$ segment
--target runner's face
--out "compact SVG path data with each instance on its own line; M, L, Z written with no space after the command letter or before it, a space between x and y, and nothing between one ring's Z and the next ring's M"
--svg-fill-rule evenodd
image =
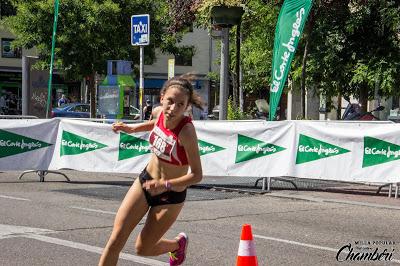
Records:
M183 116L187 108L189 98L187 94L184 90L177 86L173 86L168 88L164 94L161 99L161 103L162 105L165 118L168 121L173 121L177 119L181 119Z

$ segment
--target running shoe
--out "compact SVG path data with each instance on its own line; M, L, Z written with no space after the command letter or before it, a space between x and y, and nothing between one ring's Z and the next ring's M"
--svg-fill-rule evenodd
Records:
M169 252L170 260L169 258L170 266L174 266L181 265L184 261L186 256L186 252L188 244L188 236L184 233L182 232L178 234L178 235L176 238L178 242L179 246L180 247L176 250L172 252Z

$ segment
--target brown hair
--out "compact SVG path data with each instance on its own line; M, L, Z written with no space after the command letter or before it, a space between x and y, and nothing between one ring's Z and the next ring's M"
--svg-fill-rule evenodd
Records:
M195 76L192 74L183 74L183 75L175 77L172 78L165 82L161 90L160 95L164 95L168 89L169 88L173 86L176 86L181 88L185 90L187 93L189 97L188 103L202 110L203 110L205 104L203 100L200 95L194 91L194 89L192 83L195 79Z

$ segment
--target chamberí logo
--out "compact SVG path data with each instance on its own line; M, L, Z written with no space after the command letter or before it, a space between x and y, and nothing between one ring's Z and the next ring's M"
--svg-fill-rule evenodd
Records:
M200 156L217 152L224 150L225 148L207 142L199 139L198 141L198 145Z
M387 262L391 261L396 250L396 241L389 241L385 240L381 241L367 241L363 240L361 241L354 241L354 243L350 243L346 244L339 249L336 255L336 260L339 262L353 262L366 261L375 262L379 261L383 262Z
M238 134L238 142L236 156L235 163L238 163L265 156L269 155L285 150L285 148L272 144L268 143L252 138L242 135Z
M83 137L72 133L67 131L63 131L62 135L60 151L60 156L67 155L75 155L97 150L108 146L103 144Z
M364 151L363 162L362 167L367 167L392 161L400 159L400 146L386 141L371 137L365 135L364 140Z
M150 153L150 149L149 142L145 140L135 137L125 133L121 132L120 135L118 161L139 156Z
M320 140L301 134L299 136L299 141L297 149L296 164L300 164L321 159L346 153L351 151L340 147Z
M14 133L0 129L0 158L6 157L35 150L39 149L53 145L48 143L27 137Z

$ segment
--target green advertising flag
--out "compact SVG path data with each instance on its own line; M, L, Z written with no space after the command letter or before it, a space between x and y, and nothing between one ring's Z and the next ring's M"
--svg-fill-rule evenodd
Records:
M149 142L145 140L135 137L125 133L121 132L120 134L119 153L118 159L119 161L150 153L150 149Z
M201 156L212 153L218 152L226 149L224 148L214 144L209 143L205 141L199 139L198 141L198 145L200 156Z
M285 0L280 12L276 26L272 67L272 81L270 89L270 105L269 120L271 121L275 119L276 111L288 74L291 64L294 55L308 15L311 9L312 4L312 0Z
M338 155L350 152L350 150L319 140L302 134L299 135L299 141L297 149L296 164L300 164L309 162Z
M24 136L4 130L0 130L0 158L6 157L35 150L47 147L53 145L42 141Z
M60 157L66 155L76 155L84 153L89 152L107 147L107 146L101 143L86 138L67 131L63 131L62 134L61 144L60 151Z
M239 163L250 160L269 155L285 150L285 148L269 143L264 142L244 135L238 134L238 141L236 155L235 163Z
M367 136L364 136L364 151L363 162L362 166L363 168L394 161L400 159L400 145L392 143L379 139Z

